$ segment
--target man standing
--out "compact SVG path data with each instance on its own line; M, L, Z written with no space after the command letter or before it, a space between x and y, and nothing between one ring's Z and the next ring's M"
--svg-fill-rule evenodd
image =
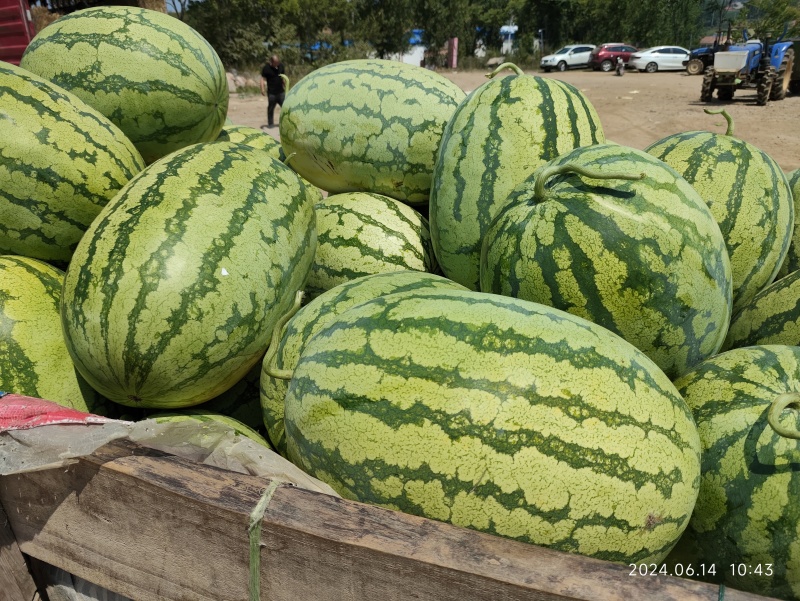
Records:
M268 100L267 116L268 122L267 128L274 128L274 112L276 104L282 106L285 96L283 78L280 76L284 74L284 67L277 55L272 55L269 62L263 68L261 74L261 94L267 96Z

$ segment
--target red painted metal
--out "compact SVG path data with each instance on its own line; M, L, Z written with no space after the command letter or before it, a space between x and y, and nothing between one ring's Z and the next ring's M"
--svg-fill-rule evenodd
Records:
M27 0L0 0L0 60L18 65L25 49L35 34L29 6Z

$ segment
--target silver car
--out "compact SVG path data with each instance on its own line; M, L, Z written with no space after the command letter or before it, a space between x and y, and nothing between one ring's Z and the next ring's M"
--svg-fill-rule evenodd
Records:
M553 54L543 56L540 62L540 68L547 73L554 69L560 71L565 71L570 68L581 67L586 67L589 61L591 52L596 46L588 44L566 45Z
M639 50L632 54L629 61L629 67L637 69L642 72L654 73L660 70L682 70L685 68L684 61L688 60L690 53L686 48L675 46L658 46L642 50Z

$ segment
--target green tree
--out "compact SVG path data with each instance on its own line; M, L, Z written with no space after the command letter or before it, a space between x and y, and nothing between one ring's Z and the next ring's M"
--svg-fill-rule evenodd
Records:
M359 20L354 28L360 38L367 42L372 46L379 57L384 58L392 54L405 52L409 47L409 31L415 27L414 10L415 2L411 0L359 0L356 4L355 16Z
M800 2L796 0L750 0L741 11L736 25L739 29L746 28L751 31L754 36L763 40L768 37L773 40L783 33L784 27L788 26L787 36L791 37L800 34Z

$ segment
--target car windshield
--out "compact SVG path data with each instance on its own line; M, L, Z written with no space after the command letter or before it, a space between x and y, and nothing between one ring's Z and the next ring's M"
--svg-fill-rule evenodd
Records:
M572 48L566 47L557 51L556 54L563 54L568 53L571 49Z

